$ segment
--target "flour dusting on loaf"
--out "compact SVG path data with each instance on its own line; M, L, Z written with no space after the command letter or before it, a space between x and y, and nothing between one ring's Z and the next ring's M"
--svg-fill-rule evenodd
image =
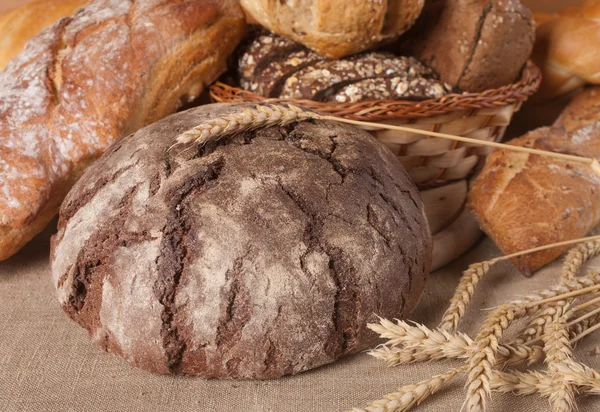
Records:
M166 118L115 144L76 184L61 208L58 232L52 242L52 272L60 303L69 316L85 327L104 349L117 353L135 365L157 373L178 373L208 377L265 379L301 372L333 361L342 356L362 350L375 342L377 335L365 329L374 316L401 317L413 309L423 289L431 258L431 240L418 191L390 152L366 132L335 122L311 121L247 132L196 147L178 146L169 151L178 134L207 120L239 112L251 105L207 105Z
M196 0L182 3L174 0L95 0L72 16L64 18L29 41L24 49L0 74L0 259L5 259L17 251L51 219L65 194L87 166L115 141L145 125L175 111L182 104L193 98L225 70L227 58L244 34L245 24L243 12L235 0Z

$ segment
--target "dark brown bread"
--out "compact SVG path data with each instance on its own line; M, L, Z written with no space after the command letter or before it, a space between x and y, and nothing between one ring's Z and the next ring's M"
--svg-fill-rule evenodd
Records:
M476 92L512 83L517 77L531 53L534 42L535 26L531 12L517 0L428 0L421 15L414 27L401 38L401 42L395 52L415 57L436 71L444 82L465 91Z
M253 26L247 40L240 46L238 64L238 75L240 83L244 89L252 90L252 84L255 83L255 78L264 70L270 67L274 60L280 59L294 52L301 50L307 50L304 46L292 40L282 36L275 35L263 29Z
M263 96L272 97L276 97L280 96L282 87L288 78L298 71L317 62L324 60L323 57L308 49L303 49L271 61L271 63L254 78L248 88L255 93Z
M417 189L392 154L366 132L339 123L315 121L239 134L201 147L171 147L179 134L208 119L239 112L250 105L204 105L160 121L115 144L77 183L61 207L58 232L52 240L52 272L61 306L105 349L117 353L138 367L159 373L177 373L207 377L267 379L308 370L364 349L377 341L377 335L366 329L366 322L375 320L375 314L390 318L405 316L417 305L430 265L432 244Z
M369 78L380 78L401 76L408 77L410 70L416 76L434 75L431 70L422 65L414 59L399 57L386 53L371 52L345 59L321 61L297 71L293 76L288 77L283 86L279 97L286 98L317 100L323 100L344 86Z
M370 100L400 100L398 99L414 100L433 99L441 97L451 91L450 87L446 84L433 78L415 77L408 77L374 78L362 80L343 87L334 94L324 99L327 101L342 103L356 102Z
M176 111L180 106L198 95L225 70L227 58L244 34L246 26L243 12L235 0L94 0L72 16L62 19L30 40L23 51L0 73L0 260L8 258L24 245L50 221L68 190L86 168L112 143L145 125Z
M303 47L299 49L293 48L288 40L274 34L269 34L262 31L247 45L241 47L238 71L241 87L265 97L303 99L338 102L354 102L364 100L393 99L415 99L438 98L450 91L452 87L439 81L433 71L412 57L400 57L387 53L370 52L338 60L329 60Z

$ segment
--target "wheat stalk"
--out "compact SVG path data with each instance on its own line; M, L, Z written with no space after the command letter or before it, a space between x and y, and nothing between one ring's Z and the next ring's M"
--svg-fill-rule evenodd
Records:
M288 103L284 104L274 104L262 103L256 105L252 108L244 107L236 114L226 115L220 118L211 119L183 133L176 138L177 144L185 144L193 142L201 145L211 140L217 140L227 135L278 125L284 125L309 119L330 120L355 125L365 129L374 130L383 129L395 130L436 137L478 145L513 151L522 152L586 164L590 166L593 172L600 176L600 163L596 159L506 144L437 132L421 130L405 126L390 125L381 123L366 122L314 113Z
M600 240L590 241L577 245L568 251L565 257L561 274L561 283L569 280L576 276L584 264L592 258L600 254Z
M238 112L218 118L211 119L179 135L176 140L178 144L185 144L193 142L200 145L204 144L212 140L217 140L225 136L236 134L246 131L253 130L279 125L285 125L306 120L313 117L312 113L293 105L258 104L253 108L243 108Z
M466 371L466 366L462 366L451 370L447 372L422 381L416 384L403 386L395 392L385 395L383 399L372 402L370 405L363 409L352 409L356 412L384 412L407 411L415 405L422 403L427 398L441 389L444 385L458 374Z

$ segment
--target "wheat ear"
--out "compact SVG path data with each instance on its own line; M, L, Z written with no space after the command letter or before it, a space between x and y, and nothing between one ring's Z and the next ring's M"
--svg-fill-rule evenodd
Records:
M546 354L546 361L548 365L548 372L552 379L552 390L550 396L550 400L555 412L568 412L573 410L575 393L572 384L565 379L563 373L560 372L563 367L568 366L572 363L572 351L568 336L568 330L566 316L559 316L552 321L548 327L547 333L543 336L544 344L544 350Z
M525 372L512 370L507 372L499 371L494 371L490 385L492 391L504 393L513 393L519 395L529 395L538 394L542 396L549 397L553 391L552 380L546 375L537 371Z
M259 104L252 108L244 108L239 112L227 115L222 117L209 120L179 135L176 140L178 144L185 144L193 142L200 145L204 144L212 140L217 140L225 136L252 130L278 125L285 125L306 120L312 117L311 113L294 105L288 104L284 105L266 104Z
M512 145L430 131L419 130L411 127L360 121L309 112L296 106L287 103L283 104L273 104L263 103L256 105L252 108L243 108L239 114L227 115L217 119L212 119L183 133L176 138L177 144L184 144L192 142L203 144L211 140L217 140L223 136L241 132L247 130L255 130L259 128L292 123L309 119L329 120L356 125L364 129L373 130L385 129L396 130L437 137L467 143L532 154L582 163L589 165L594 173L600 176L600 163L596 159Z
M590 241L582 243L570 249L567 253L565 257L561 274L561 283L569 280L576 276L584 264L592 258L600 254L600 240Z
M458 332L452 333L439 329L432 330L421 324L411 325L404 321L397 320L395 323L385 319L381 319L379 324L368 324L369 328L380 335L381 339L389 339L386 343L370 351L370 355L376 358L384 360L389 366L425 361L447 359L456 359L467 358L476 350L473 346L473 340L465 334ZM498 348L498 369L523 363L532 363L540 359L542 355L541 346L514 345L500 344Z
M471 412L484 411L487 399L490 395L491 391L490 383L496 361L498 351L499 341L505 331L514 320L526 314L526 310L523 306L513 305L502 305L490 315L487 317L476 338L474 344L476 351L470 358L467 382L467 395L466 402L467 410Z
M498 259L491 259L493 260L470 265L468 269L464 271L454 294L450 300L450 304L443 316L439 328L452 332L456 330L461 319L466 311L466 309L472 298L476 287L484 275L488 273L490 269Z
M447 372L422 381L416 384L403 386L395 392L385 395L383 399L372 402L365 409L355 409L352 411L384 412L407 411L415 405L418 405L430 396L440 390L444 385L458 374L466 371L466 366L462 366L451 370Z

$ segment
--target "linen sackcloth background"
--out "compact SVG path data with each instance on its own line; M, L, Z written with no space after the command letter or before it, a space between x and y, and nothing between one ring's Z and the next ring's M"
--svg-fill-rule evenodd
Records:
M46 232L39 236L16 256L5 262L0 262L0 412L27 411L246 411L250 412L325 411L339 411L355 406L363 406L400 386L416 382L460 364L448 361L387 368L384 363L364 354L354 355L328 366L292 377L269 381L222 381L152 375L132 367L116 356L104 353L92 343L83 329L68 319L57 303L48 265L49 238L55 226L54 222ZM501 263L494 268L480 285L461 330L473 335L486 313L482 310L555 283L559 274L559 263L546 268L529 279L523 277L508 263ZM489 239L484 239L474 249L454 263L430 276L428 287L411 319L434 327L444 310L462 272L470 263L486 260L500 253ZM456 378L454 382L414 410L447 412L460 410L464 397L464 378ZM547 400L535 396L523 397L495 394L490 403L490 411L518 411L539 412L551 410ZM577 357L592 367L600 368L600 358L590 352L599 341L597 333L585 339L576 349ZM529 4L539 10L551 10L578 2L568 1L529 0ZM580 412L600 411L600 398L579 398ZM0 0L0 12L24 1L20 0ZM587 267L600 269L600 259L595 259ZM533 111L523 114L529 126Z

